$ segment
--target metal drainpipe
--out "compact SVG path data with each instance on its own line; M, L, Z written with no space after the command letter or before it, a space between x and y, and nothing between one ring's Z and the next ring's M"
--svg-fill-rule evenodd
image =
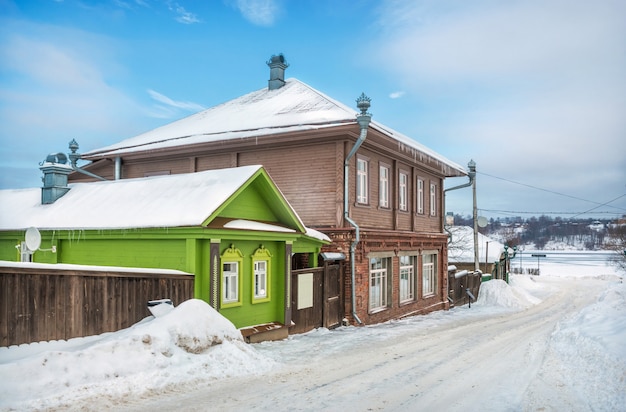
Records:
M361 114L356 117L360 128L360 135L352 149L344 161L344 218L349 224L355 228L355 238L350 247L351 275L352 314L354 318L359 324L363 323L359 318L356 312L355 270L355 254L356 246L360 240L360 229L356 222L349 217L349 208L348 204L349 194L349 162L363 142L366 139L368 127L371 121L371 114L367 113L367 110L370 106L370 99L364 93L356 100L357 106L361 111Z
M446 189L444 191L444 197L446 192L463 188L473 185L476 174L476 163L472 160L471 159L469 163L468 161L468 168L469 170L468 175L469 181L466 183ZM448 234L450 239L452 239L452 234L444 225L444 229Z
M119 180L121 179L121 175L122 169L121 171L122 164L122 160L119 156L115 158L115 180Z

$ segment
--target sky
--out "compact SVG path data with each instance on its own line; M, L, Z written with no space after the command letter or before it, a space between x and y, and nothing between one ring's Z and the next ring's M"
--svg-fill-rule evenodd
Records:
M395 378L383 379L390 355L407 367L407 362L425 363L424 359L403 359L396 349L372 350L387 340L405 347L418 345L415 340L442 339L442 328L453 330L455 342L472 342L485 357L490 356L483 341L477 338L477 329L462 327L475 322L486 336L491 332L487 319L498 318L498 324L504 323L503 317L535 307L545 301L551 302L544 310L554 309L554 299L567 300L567 307L577 309L563 314L551 334L511 330L502 335L534 333L531 347L506 348L507 363L526 365L520 373L505 368L506 377L495 374L494 364L470 362L471 373L459 377L459 363L434 358L439 373L447 374L445 399L451 410L466 410L478 402L485 411L514 409L527 410L618 410L626 399L623 383L626 354L625 344L626 284L614 268L592 259L588 264L548 260L542 266L541 276L511 275L510 285L501 280L484 281L475 304L365 327L345 326L332 331L322 328L281 341L246 345L233 324L200 299L188 300L173 308L160 310L129 328L105 334L62 341L41 342L0 348L0 410L48 410L70 405L72 410L92 410L95 404L99 409L150 410L149 402L160 404L169 397L177 404L175 409L203 410L198 400L180 404L181 392L215 391L215 382L232 378L240 392L240 379L258 375L263 381L263 398L277 409L317 410L325 399L323 389L331 390L334 407L360 410L368 398L384 398L404 385L406 400L426 405L429 376L420 376L420 385ZM298 381L297 370L314 377L321 365L368 346L380 372L375 382L361 381L350 390L337 390L337 386L352 388L344 381L346 371L336 367L327 378L332 384L317 386ZM589 284L588 294L593 294L587 304L579 305L573 289ZM457 378L472 386L473 398L469 393L449 390ZM297 396L288 395L280 384L292 379L299 388ZM227 397L241 410L240 398L226 395L215 402L226 402ZM265 410L265 406L246 403L245 409ZM534 371L533 355L539 355L541 367ZM289 404L276 402L286 396ZM163 396L152 401L155 393Z
M0 2L0 189L42 186L39 165L49 153L68 152L68 141L76 139L82 153L103 147L267 86L269 71L266 63L272 55L283 53L289 65L285 77L294 77L356 109L355 100L363 92L370 97L373 118L431 148L456 163L464 166L472 159L477 163L477 206L482 217L549 216L613 219L626 214L626 4L621 0L539 0L511 1L481 0L466 2L447 0L218 0L207 2L160 0L42 0ZM472 215L472 189L468 187L446 193L446 212ZM466 183L465 177L447 180L446 188Z

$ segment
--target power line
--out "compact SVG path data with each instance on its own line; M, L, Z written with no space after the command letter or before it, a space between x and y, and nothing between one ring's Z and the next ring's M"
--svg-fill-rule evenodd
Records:
M612 202L626 196L626 194L622 194L622 195L608 202L602 203L558 192L523 183L500 177L477 171L478 174L480 174L511 183L546 192L570 198L591 203L598 205L598 206L587 211L586 212L578 213L578 215L585 214L596 209L601 206L608 206L619 210L626 211L626 209L616 206L608 205ZM568 212L569 214L573 212Z
M588 213L590 211L582 212L572 212L540 211L515 211L509 210L487 209L479 208L478 210L485 212L509 214L517 215L521 214L544 215L576 215L576 216ZM623 213L615 212L604 211L600 211L593 214L606 214L619 216Z

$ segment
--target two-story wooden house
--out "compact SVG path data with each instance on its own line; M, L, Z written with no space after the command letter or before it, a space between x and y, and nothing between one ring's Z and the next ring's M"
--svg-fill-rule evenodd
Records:
M113 179L121 179L164 174L191 173L205 170L258 164L263 165L306 225L327 234L334 242L324 248L327 259L345 258L342 292L345 318L352 323L375 323L414 314L447 308L447 237L444 231L444 178L468 175L463 168L408 137L371 119L368 112L369 99L363 95L357 100L360 113L296 79L284 79L284 72L288 65L280 54L269 59L270 79L267 87L118 143L83 154L82 159L92 161L82 171ZM84 173L73 173L69 179L74 182L92 178Z

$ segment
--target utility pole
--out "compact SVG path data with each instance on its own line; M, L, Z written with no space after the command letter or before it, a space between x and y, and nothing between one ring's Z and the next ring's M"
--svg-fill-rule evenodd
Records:
M476 183L476 178L474 178L472 183L473 199L473 216L474 254L474 270L478 272L480 263L479 260L478 237L478 219L477 206ZM472 159L468 164L470 171L475 172L476 168L476 164Z

